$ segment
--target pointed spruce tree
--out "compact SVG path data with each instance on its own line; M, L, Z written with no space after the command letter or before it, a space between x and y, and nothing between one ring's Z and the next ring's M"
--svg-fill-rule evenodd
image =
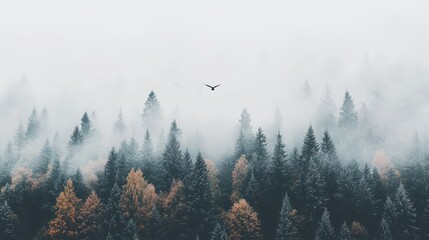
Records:
M19 222L18 217L13 211L6 200L4 200L0 202L0 239L16 240L20 239L19 226Z
M298 237L298 233L292 216L291 215L291 211L292 209L291 204L289 198L287 194L285 194L283 200L281 209L278 221L276 233L275 238L277 240L295 240L299 239Z
M81 131L82 133L83 139L87 138L90 133L92 129L92 124L88 116L87 112L85 112L82 117L81 120L81 124L80 122L81 127Z
M229 238L226 232L225 228L218 223L217 223L214 229L210 240L229 240Z
M49 165L51 163L54 156L53 155L52 149L50 145L48 140L46 140L44 145L38 157L37 161L33 170L34 174L39 175L47 174Z
M352 240L353 238L352 239L352 234L345 221L344 221L340 229L339 238L339 240Z
M211 192L211 188L208 176L208 172L205 161L203 159L201 153L198 153L195 164L193 169L192 178L192 182L190 188L189 200L191 209L191 214L190 218L191 222L191 226L193 229L194 236L199 235L202 240L210 239L210 232L214 226L214 208L213 193Z
M320 220L318 229L316 233L316 240L331 240L336 238L335 233L335 231L332 225L331 225L329 212L325 209L322 216L321 220Z
M30 116L28 120L27 129L25 135L25 139L28 141L32 140L39 136L40 130L40 121L38 113L36 109L37 108L33 108L32 114Z
M118 157L116 152L114 148L112 148L109 154L108 159L104 167L104 170L102 174L98 180L98 195L102 201L103 202L107 202L110 193L116 181L117 167L117 159ZM120 188L123 186L117 186Z
M345 94L340 112L340 116L338 122L340 128L351 129L356 128L358 124L358 115L356 109L355 111L355 106L353 102L352 98L349 92L347 91L346 90Z
M180 144L178 140L178 135L181 133L177 125L176 121L173 121L171 125L168 142L166 146L163 154L162 163L162 178L163 180L162 189L165 190L169 188L173 180L174 179L181 180L181 176L183 176L183 168L181 148Z

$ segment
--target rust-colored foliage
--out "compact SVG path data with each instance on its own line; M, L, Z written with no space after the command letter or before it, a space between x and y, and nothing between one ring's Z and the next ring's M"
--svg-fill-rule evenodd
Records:
M80 199L76 197L71 179L69 179L65 187L63 192L61 192L56 201L55 211L55 217L49 224L49 228L48 232L51 237L55 239L65 239L77 237L78 233L76 219L79 207L81 203Z
M233 205L231 209L226 215L226 223L228 227L231 240L238 240L242 239L251 240L258 240L262 239L261 232L261 227L260 222L255 211L248 204L245 199L241 199Z
M215 199L217 200L220 196L220 192L219 181L217 175L218 174L214 162L211 160L205 160L206 165L208 172L208 180L210 181L211 189Z
M93 191L82 206L77 217L79 234L79 239L88 240L94 239L97 236L101 235L102 231L103 213L104 209L100 200L95 192Z
M236 202L241 198L243 197L244 187L244 182L247 176L248 172L248 163L244 155L242 155L237 162L232 173L232 181L233 191L231 197L232 202Z
M353 221L355 222L352 223L351 230L352 234L358 238L363 237L367 235L367 232L364 226L358 222Z
M143 231L145 223L150 217L152 212L153 206L157 203L158 197L155 191L155 187L151 184L148 184L144 178L141 170L135 171L133 168L127 176L127 182L123 189L121 198L120 202L120 206L123 216L127 219L131 219L131 218L135 221L137 226L140 231Z
M186 198L184 185L181 181L173 180L172 185L170 191L161 201L164 222L167 224L165 226L167 238L175 237L178 234L183 234L185 222L185 217L188 210L186 203Z

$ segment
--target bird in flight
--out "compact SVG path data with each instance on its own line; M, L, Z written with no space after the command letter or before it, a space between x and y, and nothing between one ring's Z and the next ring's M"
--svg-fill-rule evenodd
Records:
M222 84L219 84L215 86L211 86L207 84L204 84L208 87L211 88L212 91L214 91L216 87L220 86Z

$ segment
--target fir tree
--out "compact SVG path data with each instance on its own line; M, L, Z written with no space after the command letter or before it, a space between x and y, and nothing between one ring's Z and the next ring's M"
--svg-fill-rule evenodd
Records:
M396 216L398 221L398 225L394 225L395 233L394 235L400 239L411 239L415 238L416 231L417 229L415 225L415 221L416 215L415 210L413 204L406 191L403 185L401 183L395 195L395 202L394 202L396 209Z
M182 156L180 144L178 140L178 135L180 130L177 127L176 121L173 121L170 129L169 138L168 142L164 151L162 161L163 189L168 189L173 179L180 179L181 181L181 176L183 176L183 169Z
M34 108L28 120L27 129L25 135L25 139L28 141L32 140L39 136L40 130L40 120L36 108Z
M316 235L316 240L331 240L336 238L335 236L335 232L333 226L331 225L329 212L328 212L326 208L324 211L321 219L319 225Z
M250 162L251 163L251 167L254 173L256 180L260 183L262 187L265 187L266 176L267 170L268 153L266 148L267 142L266 137L264 133L261 128L258 128L258 131L256 137L254 148L254 154Z
M223 227L218 223L217 223L213 231L211 238L211 240L229 240L229 238L224 227Z
M285 194L283 200L278 222L275 239L278 240L291 240L298 239L298 235L297 230L294 224L293 219L291 215L291 211L292 209L291 204L289 198L287 194Z
M129 172L126 167L126 156L124 152L120 152L117 161L116 168L115 181L118 186L123 186L126 182L127 173Z
M90 191L86 185L84 181L83 176L80 170L81 169L77 169L75 174L71 177L72 182L73 180L75 192L77 197L81 199L85 199L90 193Z
M310 160L312 158L316 157L319 151L319 144L318 144L314 134L314 131L311 125L310 125L305 136L303 146L301 150L301 158L302 156L304 162L303 167L307 167Z
M347 225L345 221L344 221L340 229L339 238L339 240L352 240L352 235L350 230Z
M17 215L13 212L8 203L5 199L0 204L0 239L16 240L20 239L19 235L18 226L19 224Z
M278 131L277 138L276 145L275 145L273 154L272 161L269 172L271 197L273 205L272 206L273 212L279 212L282 199L287 190L290 185L291 174L292 172L290 164L287 159L287 155L285 150L285 146L282 140L282 135Z
M354 104L351 96L349 92L347 91L346 90L342 106L340 112L339 123L339 127L341 128L352 129L357 127L358 121L358 115L355 109L355 105Z
M16 158L15 154L13 150L12 144L13 143L9 142L4 153L0 162L0 186L2 186L6 184L11 182L11 173L13 169L16 162Z
M83 139L83 136L77 124L73 131L72 135L70 137L69 144L68 142L69 148L72 148L78 146L82 143Z
M158 134L161 126L162 118L162 112L159 101L158 100L156 94L152 91L151 91L145 103L144 110L143 108L142 120L143 126L153 133Z
M245 151L241 153L236 152L236 159L237 158L241 156L241 154L246 154L247 157L249 157L253 151L254 141L254 137L251 122L251 117L246 108L245 107L242 111L241 116L239 121L240 125L240 132L241 136L239 139L244 147ZM238 146L238 142L237 140L237 144Z
M81 130L83 139L87 138L91 130L91 122L88 116L87 112L86 112L82 115L80 126L81 124Z
M381 225L380 229L381 229L380 239L383 240L393 240L393 239L390 228L389 223L383 218L381 221Z
M140 163L142 171L144 172L146 177L148 181L154 184L156 184L160 181L158 180L159 176L159 167L155 159L155 154L153 149L152 138L147 128L145 135L141 152L141 159Z
M63 192L61 192L57 199L57 202L55 208L56 209L55 218L49 222L49 234L52 238L57 239L65 239L76 238L78 235L78 231L76 221L77 216L79 207L81 200L76 197L72 181L69 179L65 188Z
M49 164L50 164L53 158L53 154L52 149L50 145L48 140L47 139L43 147L37 160L36 165L33 171L37 175L42 175L47 173L48 171Z
M106 202L111 191L116 181L117 167L116 169L117 161L117 154L114 148L113 147L109 154L108 160L104 167L104 170L101 176L98 181L98 194L99 196L102 201ZM121 187L123 186L119 186L117 187Z
M262 190L258 182L254 176L253 171L252 171L250 175L250 179L248 184L247 187L245 196L250 206L260 213L261 211L262 213Z
M208 172L205 161L203 159L201 153L198 153L195 164L193 170L192 178L192 182L190 188L190 193L189 200L190 198L191 216L191 225L195 234L200 236L200 238L204 240L209 239L210 233L214 224L213 218L214 212L214 208L213 195L208 177Z

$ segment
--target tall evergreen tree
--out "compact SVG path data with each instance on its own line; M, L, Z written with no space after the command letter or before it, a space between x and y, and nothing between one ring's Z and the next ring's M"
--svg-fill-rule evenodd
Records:
M383 240L393 240L393 239L390 228L389 223L383 218L381 221L381 225L380 229L381 229L380 239Z
M280 211L280 206L284 195L288 189L290 185L291 173L292 173L291 166L287 158L286 150L285 149L285 145L282 140L282 135L278 131L277 137L276 144L274 148L274 151L272 159L272 163L270 164L270 168L269 172L271 196L274 205L272 210L276 212Z
M14 167L16 162L16 158L15 154L13 150L12 144L13 143L9 142L1 159L0 164L0 186L2 186L8 183L11 183L11 173Z
M308 165L310 159L316 157L319 151L319 145L317 142L314 132L313 127L310 125L305 136L303 146L301 150L301 156L304 162L303 165L304 169L309 166Z
M336 108L331 96L330 90L327 86L326 91L324 97L323 97L319 106L318 112L317 127L328 130L333 130L336 124L336 119L335 114Z
M326 208L324 211L321 219L319 225L316 235L316 240L331 240L336 238L334 229L332 225L331 225L329 212L328 212Z
M71 178L74 184L74 187L76 195L79 199L86 199L90 192L89 188L87 187L85 182L84 181L83 176L79 168L78 170L77 168L76 172Z
M117 167L117 159L118 157L116 152L114 148L113 147L109 154L107 163L105 164L103 173L102 174L98 180L98 194L100 198L103 202L106 202L113 187L116 181ZM121 187L123 186L119 186L117 187Z
M396 209L397 224L394 225L395 232L394 236L395 236L399 239L415 239L417 230L415 223L416 214L414 209L413 204L406 191L403 185L401 183L395 195L395 202L394 202Z
M299 239L298 236L297 230L294 224L293 217L292 219L291 212L292 209L291 204L289 198L287 194L285 194L283 200L278 222L275 239L278 240L290 240Z
M82 133L83 139L87 138L90 133L90 132L92 129L92 124L88 116L87 112L85 112L82 117L81 120L81 124L80 122L81 127L81 131Z
M210 239L210 232L214 226L214 206L213 195L208 177L208 172L205 161L203 159L201 153L198 153L195 164L193 170L192 178L192 182L190 188L190 193L189 198L191 209L191 225L194 231L192 231L195 235L199 235L202 240Z
M181 148L180 144L178 140L178 134L181 132L177 126L176 121L173 121L171 125L168 142L164 151L162 161L162 176L163 182L162 189L168 189L171 184L173 179L181 180L181 176L183 176L183 168Z
M357 127L358 121L358 115L356 109L355 111L355 106L353 102L352 98L349 92L347 91L346 90L345 94L340 112L339 123L339 127L341 128L352 129Z
M263 211L262 206L262 190L259 183L258 182L255 177L253 171L252 171L250 175L250 179L248 183L245 196L248 202L253 209L260 213Z
M0 239L16 240L20 239L18 228L19 222L17 215L13 212L8 203L5 199L0 204Z
M345 221L344 221L340 229L339 238L339 240L352 240L352 234Z
M142 120L143 126L153 133L158 134L160 130L162 119L162 112L159 101L158 100L156 94L152 91L151 91L145 103L144 110L143 108Z
M268 153L266 148L267 142L266 137L264 133L261 128L258 128L258 130L255 141L254 149L254 153L252 156L250 163L251 168L255 176L256 180L260 183L262 187L265 187L266 176L267 174L268 157Z
M217 223L214 229L210 240L229 240L229 238L224 227L223 227L218 223Z
M27 129L25 135L25 139L28 141L32 140L39 136L40 130L40 121L38 113L36 109L37 108L33 108L32 114L30 116L28 120Z
M78 146L82 143L83 139L83 136L77 124L73 131L72 136L71 134L69 142L68 144L69 148L72 148Z
M240 134L242 134L242 138L241 139L242 143L244 146L245 152L243 153L239 153L237 152L235 156L240 158L241 154L246 154L248 158L249 157L253 151L254 143L254 137L251 122L251 117L249 113L245 107L242 111L241 116L239 121L240 125Z
M35 166L33 170L36 175L42 175L47 173L48 171L49 164L51 163L54 156L53 155L52 149L50 145L48 140L46 140L44 145L39 155Z

